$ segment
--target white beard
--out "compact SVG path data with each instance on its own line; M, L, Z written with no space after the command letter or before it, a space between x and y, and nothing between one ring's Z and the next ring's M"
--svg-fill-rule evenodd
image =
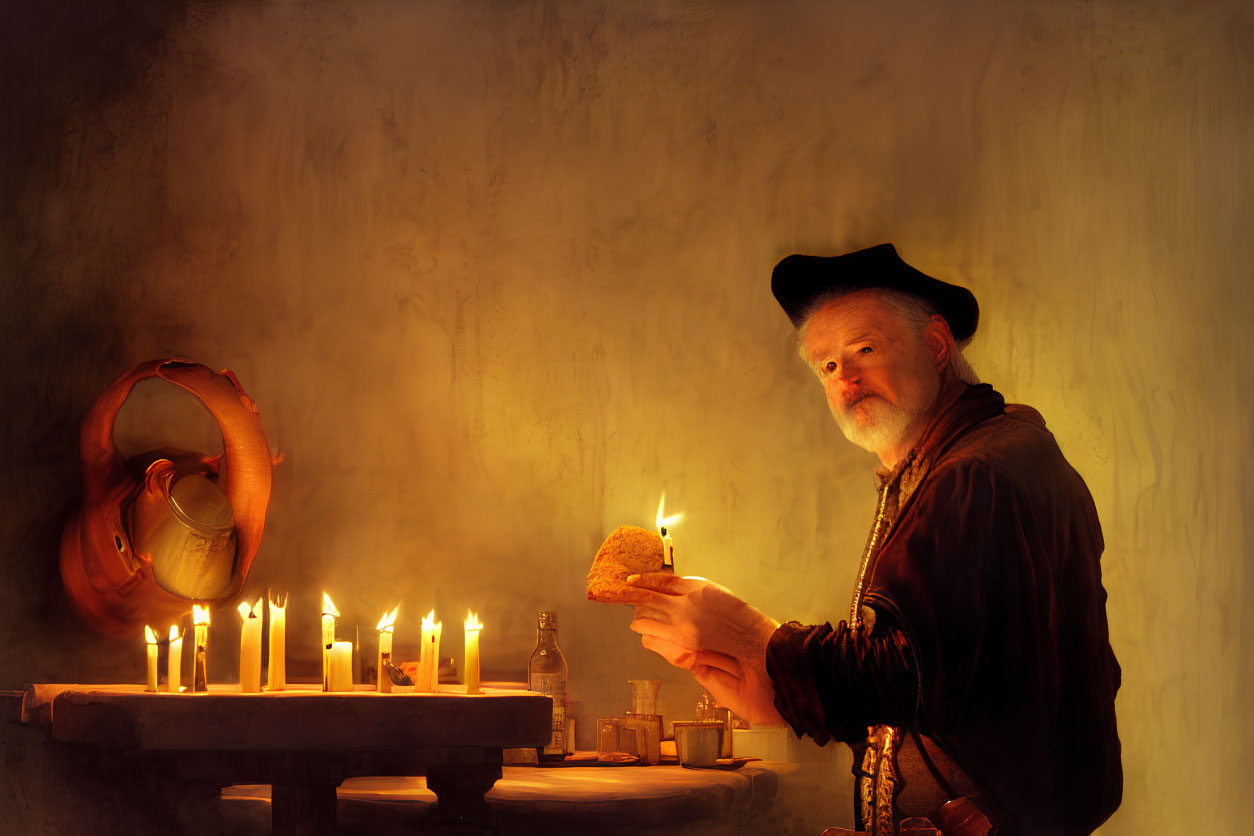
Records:
M870 396L853 406L838 412L833 410L833 416L842 432L849 441L862 448L875 453L896 445L913 423L913 416L905 410L877 396Z

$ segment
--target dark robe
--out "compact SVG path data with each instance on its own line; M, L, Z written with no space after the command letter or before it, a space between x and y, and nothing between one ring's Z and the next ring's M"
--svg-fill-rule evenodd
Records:
M1095 508L1084 482L1064 458L1039 413L1027 406L1009 405L988 385L977 385L950 397L905 462L891 475L896 495L888 534L870 557L860 601L877 615L878 627L783 624L769 642L766 663L776 691L776 707L798 734L807 733L821 745L833 738L855 744L875 725L913 727L932 740L995 801L1001 833L1089 834L1118 807L1122 794L1122 773L1114 707L1121 672L1110 646L1100 565L1103 542Z

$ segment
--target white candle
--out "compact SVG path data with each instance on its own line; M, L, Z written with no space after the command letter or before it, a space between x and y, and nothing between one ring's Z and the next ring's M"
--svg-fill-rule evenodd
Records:
M428 690L428 676L427 672L431 641L434 630L434 609L421 619L421 631L419 660L415 685L417 690L422 691Z
M322 647L323 669L323 691L332 690L330 686L330 669L329 665L330 653L334 642L335 626L335 620L340 615L328 595L324 592L324 601L322 619Z
M470 612L464 625L465 633L465 677L467 694L476 694L480 692L480 667L479 638L482 627L474 613Z
M157 639L150 626L145 625L145 634L147 653L147 678L146 691L151 692L157 692Z
M269 600L269 651L267 691L281 691L285 689L285 614L286 594L281 601Z
M438 680L439 648L442 624L434 621L434 609L422 620L422 625L419 673L419 681L415 684L419 690L433 692L437 690Z
M659 505L656 518L656 524L662 544L663 557L662 562L662 570L667 571L674 571L673 537L668 534L667 527L680 519L683 515L679 514L668 517L663 516L665 493L663 492Z
M207 632L210 620L209 610L207 606L193 605L194 633L194 667L193 692L207 692Z
M258 615L263 599L258 599L255 603L241 602L237 608L242 620L240 646L240 692L245 693L256 693L260 691L261 647L261 636L262 618Z
M429 665L429 691L434 692L438 691L439 664L440 656L440 645L442 633L442 623L437 621L434 627L434 634L431 646L431 653Z
M338 692L353 691L352 661L353 643L346 641L333 641L329 656L329 690Z
M394 623L399 610L399 604L394 610L383 616L376 628L379 632L378 645L377 674L377 691L383 693L390 693L392 689L392 682L387 670L392 660L392 650L394 627Z
M167 666L168 689L170 693L178 693L181 689L181 655L183 640L177 625L171 625L169 633L169 644Z

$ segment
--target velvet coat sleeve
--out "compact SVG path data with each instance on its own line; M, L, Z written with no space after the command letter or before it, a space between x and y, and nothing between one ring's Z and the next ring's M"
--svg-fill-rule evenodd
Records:
M916 709L917 679L912 653L904 634L886 618L877 618L873 629L850 629L845 621L836 625L805 626L793 621L779 626L767 646L767 669L776 691L775 708L798 735L808 735L821 746L833 739L852 744L866 737L868 724L910 726Z

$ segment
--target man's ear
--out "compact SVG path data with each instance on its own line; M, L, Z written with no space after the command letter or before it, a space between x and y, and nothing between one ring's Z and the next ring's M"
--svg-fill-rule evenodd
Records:
M943 371L948 365L955 350L955 343L949 327L945 319L938 315L933 315L925 326L923 335L925 347L934 366L938 372Z

